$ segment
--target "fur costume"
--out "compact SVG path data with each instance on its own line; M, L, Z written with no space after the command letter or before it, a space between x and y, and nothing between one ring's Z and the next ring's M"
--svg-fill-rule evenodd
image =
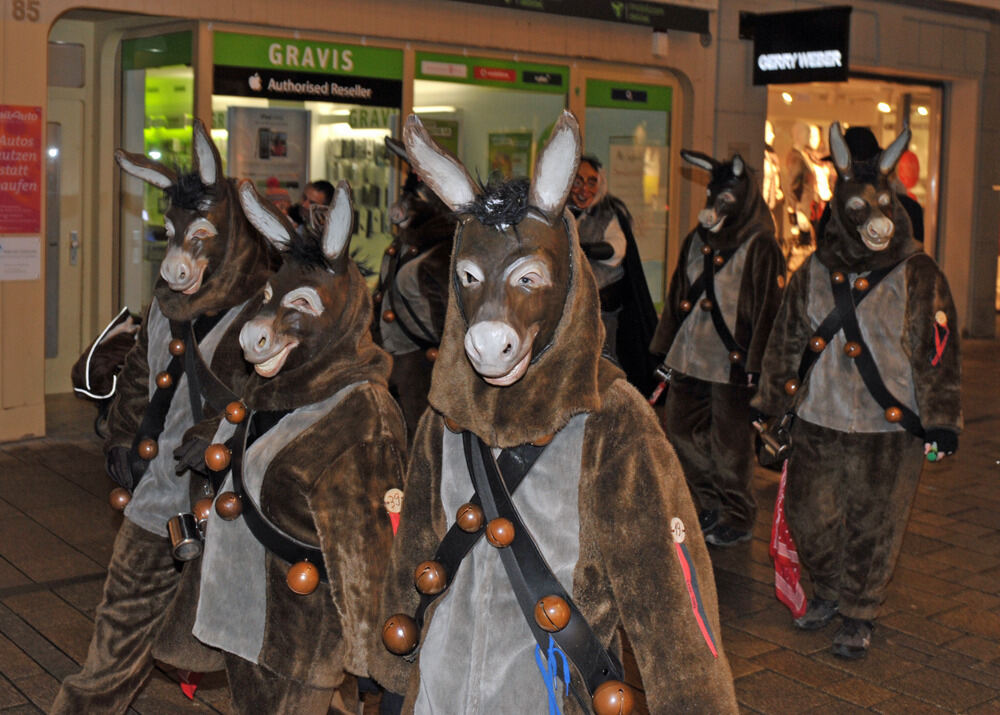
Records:
M256 325L300 325L301 336L322 326L323 333L301 343L274 376L250 375L241 399L252 412L287 411L278 422L249 446L243 459L242 477L248 494L272 523L295 540L320 547L329 581L306 595L294 593L285 581L290 565L259 543L242 518L226 521L213 509L207 521L205 555L188 569L174 611L195 615L194 622L177 617L161 640L171 640L179 653L199 651L191 637L223 653L237 712L324 712L345 673L366 676L369 643L377 637L376 617L378 594L392 539L392 526L382 499L388 490L402 488L406 434L399 409L385 385L392 359L372 341L369 328L372 305L363 277L345 252L352 218L346 183L341 185L328 223L332 226L343 207L343 251L337 260L305 255L299 245L319 240L309 235L302 239L274 213L269 218L285 229L291 244L283 267L267 285L274 295L265 304L285 306L287 294L306 295L300 286L315 286L317 294L337 294L317 317L287 309L284 314L262 313L259 299L248 307L240 340L245 352L258 341ZM222 421L212 441L222 443L234 434L237 425ZM248 205L247 212L272 241L273 237ZM219 493L233 490L232 474L227 475ZM247 183L240 191L254 193Z
M204 416L190 402L186 375L179 379L158 444L158 453L135 488L114 545L103 596L95 617L95 631L82 672L66 677L53 706L52 713L124 712L153 668L151 648L163 624L166 607L174 596L180 574L172 557L165 524L177 513L191 511L190 473L176 474L173 453L180 446L186 430ZM196 172L180 176L139 156L121 154L118 158L125 169L165 188L172 199L168 217L179 220L175 209L194 211L218 228L214 249L224 248L222 262L210 273L205 272L200 289L191 296L171 289L161 276L134 347L127 355L119 379L115 400L109 412L106 451L130 447L157 386L156 376L169 362L170 321L195 320L205 314L222 314L220 321L198 342L199 352L216 375L233 375L235 360L243 361L237 352L216 349L246 302L263 284L277 263L277 256L245 220L236 197L235 184L221 175L221 161L202 124L195 126L195 143L204 152L195 159Z
M409 464L400 530L393 547L382 607L383 615L414 612L419 596L413 585L414 566L430 557L455 518L456 506L472 497L473 488L458 436L445 423L470 431L495 448L513 447L555 435L512 498L546 559L604 646L621 655L617 629L625 628L635 652L652 712L737 712L732 679L721 643L715 590L710 562L678 463L648 404L600 352L604 337L595 282L574 234L572 218L559 202L553 225L564 224L563 254L555 259L569 263L571 278L552 337L521 378L505 387L489 385L473 367L463 345L468 331L453 282L449 295L448 317L430 392L431 409L422 417ZM481 538L460 566L451 585L426 613L418 659L413 664L380 648L372 674L388 689L407 694L404 712L544 712L547 692L534 658L535 640L517 603L496 549ZM696 622L671 527L689 548L716 654ZM576 701L559 693L564 713L581 713ZM457 234L452 269L454 274L463 236ZM571 679L578 692L585 692L575 671ZM562 136L566 115L551 136ZM536 167L536 179L547 171Z
M738 155L725 164L692 152L683 152L684 157L711 171L709 207L702 212L704 221L685 238L666 302L650 351L665 356L664 364L673 371L664 414L664 428L679 457L696 503L702 512L718 512L718 523L746 533L752 529L757 508L749 488L753 463L749 402L784 283L784 261L775 238L772 218L756 182ZM706 250L720 263L714 276L715 300L736 343L747 351L734 363L705 305L704 291L692 300L688 296L692 284L703 273ZM734 194L738 203L713 231L722 214L711 205L724 190Z
M957 435L962 425L960 402L960 363L956 312L945 276L912 238L910 223L896 196L878 176L884 157L851 164L849 156L838 161L838 178L828 224L815 252L791 278L769 340L755 406L769 415L794 414L785 506L790 531L818 598L839 602L839 612L848 618L869 621L875 617L891 577L923 463L924 441L890 420L861 379L842 329L822 347L805 378L798 376L800 363L819 326L835 305L830 279L853 286L865 296L854 300L861 333L886 386L901 403L917 414L930 440L936 430ZM858 235L863 227L847 213L847 201L870 193L894 225L884 250L871 250ZM869 290L866 279L882 269L890 272ZM885 153L905 147L908 130ZM943 329L952 326L942 345Z

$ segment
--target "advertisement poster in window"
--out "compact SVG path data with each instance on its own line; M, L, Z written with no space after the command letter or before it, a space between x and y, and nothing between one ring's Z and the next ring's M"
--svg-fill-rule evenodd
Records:
M38 233L40 229L42 182L43 128L42 119L42 108L33 106L0 105L0 234Z
M506 179L530 176L532 141L532 132L501 132L488 134L488 156L491 174L498 172Z
M232 176L253 180L262 195L277 188L287 191L293 202L298 199L308 179L308 172L310 112L306 110L278 108L232 107L228 108L228 171Z

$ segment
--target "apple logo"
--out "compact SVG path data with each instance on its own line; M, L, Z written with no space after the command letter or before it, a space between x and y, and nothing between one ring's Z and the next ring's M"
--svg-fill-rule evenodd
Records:
M259 73L256 73L248 78L248 83L250 87L253 91L261 91L262 87L262 83L261 78Z

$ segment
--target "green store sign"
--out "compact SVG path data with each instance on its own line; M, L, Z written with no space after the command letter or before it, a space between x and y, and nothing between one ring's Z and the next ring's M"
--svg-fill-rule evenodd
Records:
M286 38L223 32L215 32L214 37L214 64L223 66L324 74L351 75L399 80L403 79L403 54L401 50Z
M591 79L586 81L586 106L604 108L650 110L670 112L672 103L672 89L668 87L616 81L596 80Z
M416 68L415 77L419 79L462 83L522 90L565 94L568 90L569 71L567 66L526 63L492 58L419 52L416 55Z

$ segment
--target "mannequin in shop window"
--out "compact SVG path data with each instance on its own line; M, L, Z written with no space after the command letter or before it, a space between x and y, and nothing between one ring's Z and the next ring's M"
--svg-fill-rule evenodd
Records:
M822 203L810 143L811 128L807 123L799 121L792 128L793 146L786 155L784 165L785 173L783 183L786 201L786 210L790 223L789 238L782 246L790 270L797 268L814 248L814 235L813 222L818 220L822 212Z
M592 155L583 155L571 189L569 207L576 218L580 244L594 273L600 294L601 315L605 328L604 354L622 367L630 383L646 395L654 388L655 358L647 351L657 325L657 315L651 299L632 229L632 218L623 200L608 194L606 176L600 161Z
M765 123L765 144L763 182L762 191L765 201L771 213L775 226L776 235L779 245L783 245L783 219L784 197L781 184L781 164L780 159L773 145L775 137L773 126L769 119Z

